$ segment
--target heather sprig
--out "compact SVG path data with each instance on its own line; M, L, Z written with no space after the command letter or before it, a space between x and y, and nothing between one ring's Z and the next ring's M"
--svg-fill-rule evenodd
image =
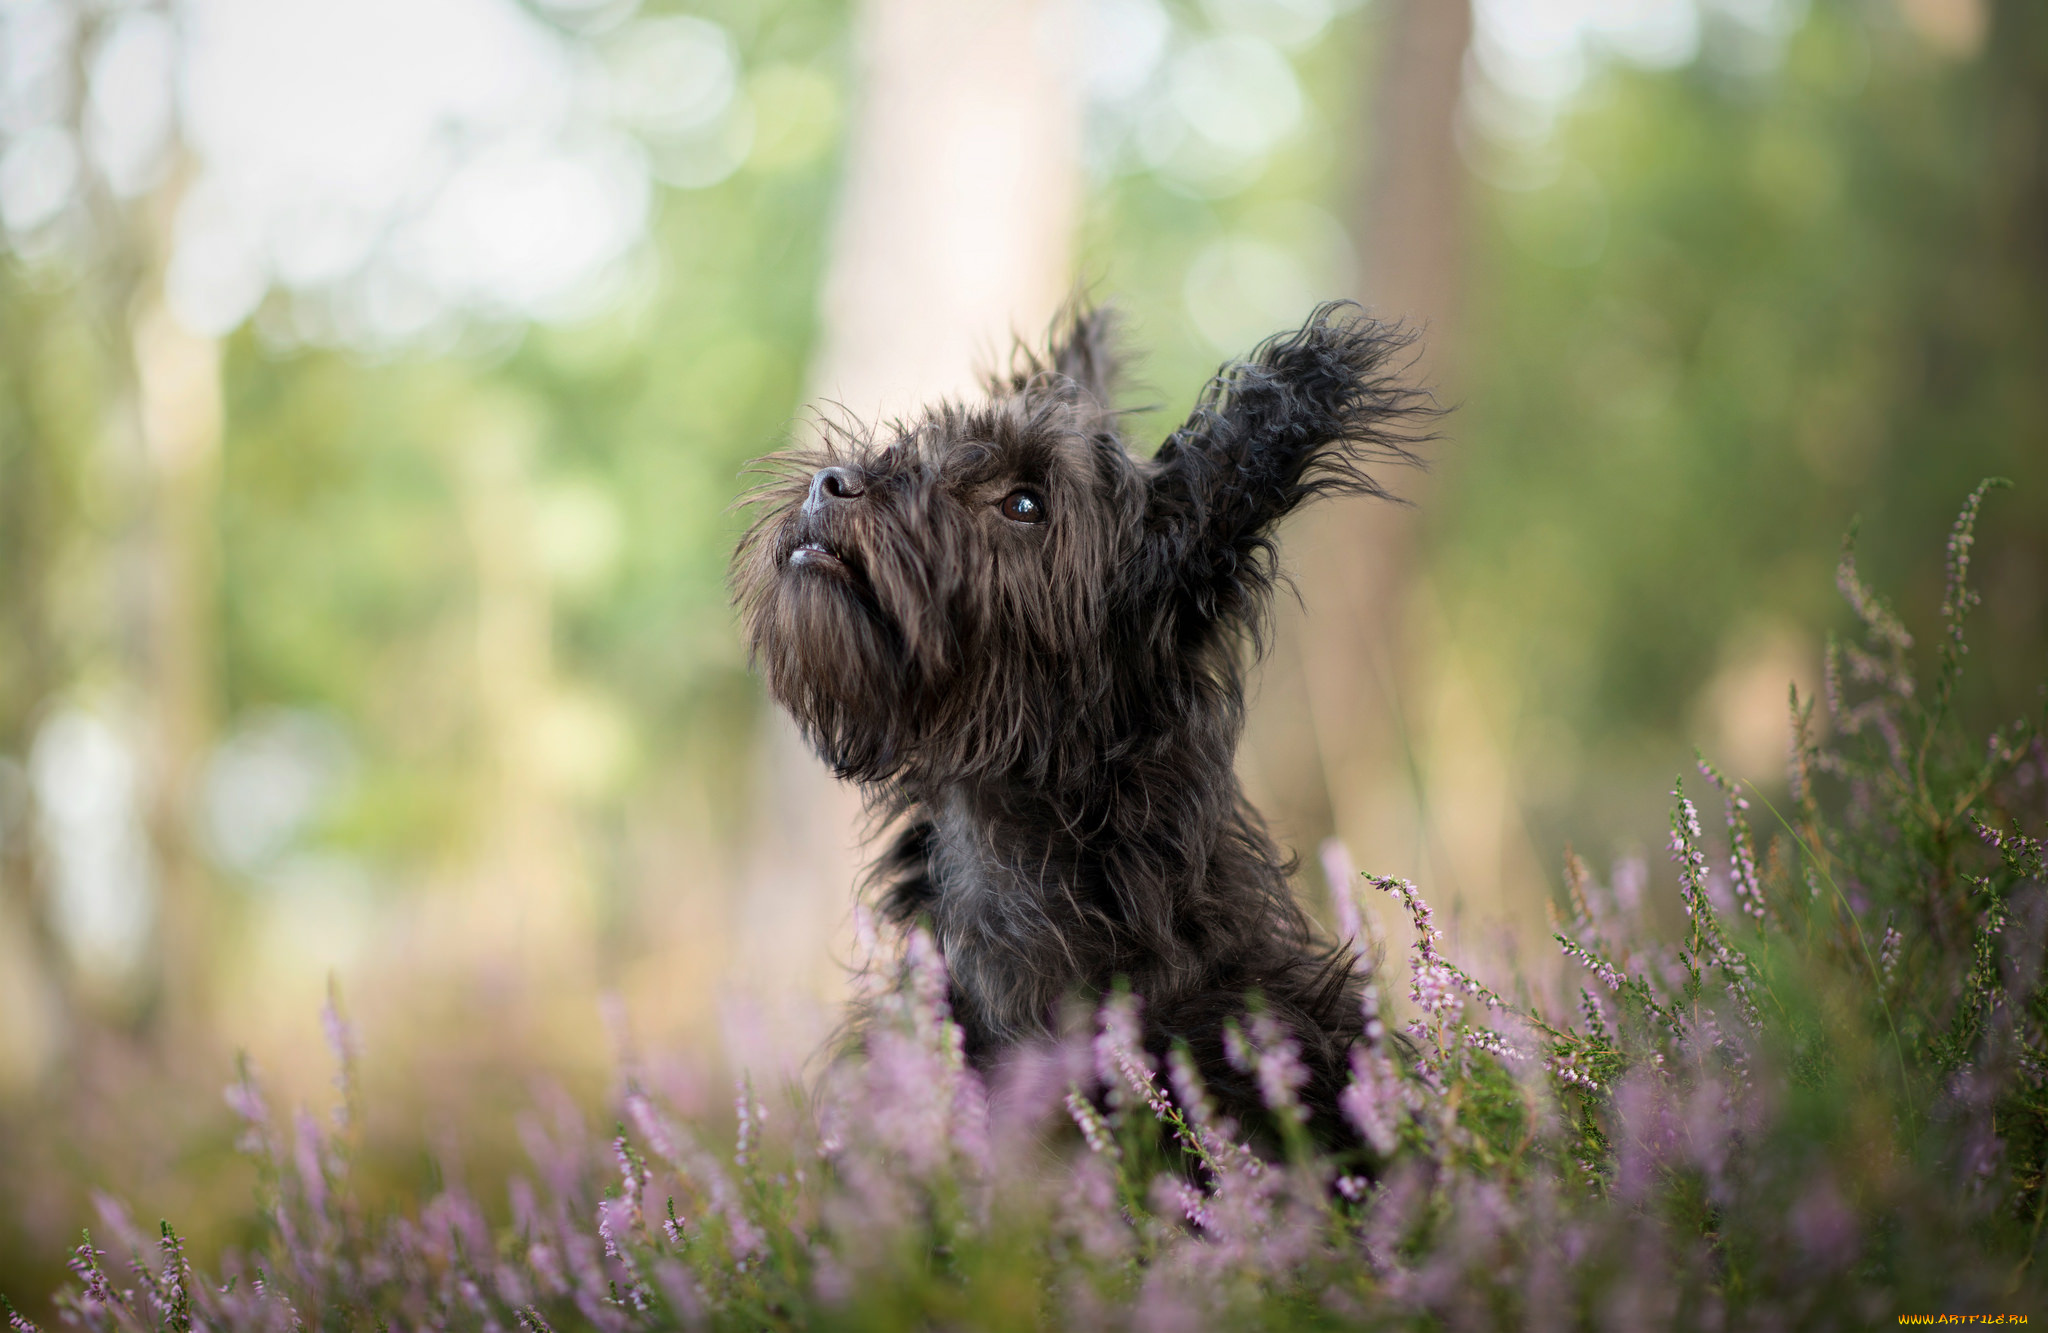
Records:
M0 1295L0 1310L4 1310L7 1317L7 1326L11 1333L41 1333L39 1327L20 1313L6 1297Z
M1997 851L2009 873L2019 878L2038 881L2048 879L2048 843L2041 839L2030 838L2016 830L2003 832L1978 819L1973 819L1973 824L1983 842Z
M67 1265L80 1282L80 1288L75 1294L77 1299L97 1307L112 1308L126 1303L126 1293L117 1290L108 1279L98 1262L107 1255L95 1247L89 1230L83 1230L81 1244L73 1250Z
M1762 882L1747 816L1749 804L1737 785L1728 780L1702 755L1697 755L1699 772L1722 794L1729 842L1729 879L1739 908L1759 927L1769 924L1770 912L1763 893Z
M1368 1146L1381 1158L1391 1158L1409 1121L1409 1090L1395 1061L1379 1049L1360 1046L1352 1051L1352 1076L1341 1096L1342 1109Z
M1122 1154L1114 1133L1105 1119L1077 1087L1067 1093L1063 1103L1090 1151L1114 1159Z
M1894 655L1891 662L1893 670L1885 679L1899 694L1911 695L1913 688L1910 666L1905 656L1913 647L1913 638L1891 607L1863 583L1855 562L1854 547L1857 525L1853 523L1843 540L1837 570L1837 586L1875 645L1880 645ZM1975 513L1975 496L1967 512Z
M161 1276L150 1288L151 1303L156 1307L160 1325L174 1333L191 1333L192 1327L191 1269L181 1241L169 1222L160 1221Z
M1949 705L1962 672L1962 658L1969 652L1963 624L1971 608L1981 603L1981 594L1967 582L1976 528L1984 497L1993 489L2011 487L2010 479L1986 477L1970 494L1952 526L1946 549L1944 592L1940 612L1945 633L1939 645L1935 697L1929 712L1930 724L1937 724Z
M1231 1141L1237 1127L1217 1114L1184 1043L1176 1043L1167 1054L1170 1095L1160 1085L1153 1063L1140 1044L1139 999L1121 987L1107 998L1098 1012L1099 1033L1091 1044L1096 1072L1119 1123L1129 1123L1140 1132L1162 1129L1214 1179L1245 1168L1251 1159L1247 1148ZM1077 1087L1069 1090L1067 1108L1092 1149L1101 1153L1115 1148L1110 1124L1097 1113ZM1125 1113L1143 1110L1143 1120Z
M1367 875L1367 882L1398 899L1410 915L1415 937L1410 958L1411 982L1409 995L1423 1014L1434 1020L1440 1035L1453 1014L1468 999L1503 1014L1527 1017L1521 1009L1444 956L1437 946L1444 936L1434 925L1433 911L1411 882L1404 879ZM1417 1036L1427 1035L1420 1020L1410 1030Z
M1684 795L1682 779L1674 787L1672 795L1677 803L1671 817L1670 855L1678 867L1681 899L1690 924L1689 940L1679 955L1689 977L1686 1000L1697 1020L1704 964L1718 968L1725 979L1727 992L1750 1027L1758 1026L1762 1018L1754 996L1752 968L1746 955L1728 941L1707 891L1708 860L1701 844L1703 837L1696 806Z

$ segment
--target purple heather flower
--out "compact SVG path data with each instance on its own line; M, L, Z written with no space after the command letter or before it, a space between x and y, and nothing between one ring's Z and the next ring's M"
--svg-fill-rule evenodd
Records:
M619 1135L612 1142L612 1151L619 1168L621 1187L620 1203L628 1210L627 1226L638 1227L642 1220L642 1192L651 1181L651 1173L634 1158L625 1135Z
M1378 1045L1383 1039L1385 1030L1381 1015L1381 1002L1377 981L1369 979L1361 986L1360 1001L1362 1024L1361 1034L1368 1045Z
M628 1298L637 1310L645 1310L650 1292L641 1278L630 1247L633 1232L639 1227L640 1217L637 1202L626 1199L607 1199L599 1202L595 1212L596 1229L606 1257L617 1262L626 1274Z
M625 1106L629 1119L648 1144L665 1163L704 1193L712 1210L725 1222L727 1244L734 1258L742 1260L765 1246L765 1238L748 1216L736 1189L718 1158L701 1148L681 1126L661 1115L643 1095L629 1095ZM621 1176L633 1170L620 1141ZM627 1177L627 1188L637 1194L646 1181Z
M122 1303L120 1295L112 1286L99 1262L105 1256L105 1252L94 1247L88 1232L82 1243L74 1249L66 1265L81 1281L81 1300L102 1308Z
M1199 1133L1213 1129L1227 1133L1224 1122L1217 1115L1198 1070L1184 1048L1176 1046L1168 1054L1169 1079L1176 1099L1190 1125Z
M840 1306L852 1299L856 1290L854 1280L830 1250L823 1246L814 1246L811 1252L812 1267L811 1274L812 1290L826 1306Z
M1320 848L1320 861L1331 893L1339 942L1350 944L1363 959L1371 948L1368 928L1361 913L1354 889L1358 875L1348 848L1340 838L1325 839Z
M1981 841L1999 852L2006 861L2018 871L2039 877L2048 858L2048 840L2030 838L2017 830L2003 831L1973 816L1972 823Z
M1126 1087L1143 1099L1147 1096L1153 1073L1150 1057L1142 1050L1138 998L1128 992L1112 994L1101 1006L1098 1015L1099 1031L1092 1045L1096 1077L1108 1089L1113 1103L1119 1103Z
M909 933L905 951L905 978L907 983L902 994L912 1004L911 1013L921 1032L929 1030L945 1018L948 977L943 956L930 933L920 926Z
M145 1243L126 1206L119 1199L96 1189L91 1196L95 1211L102 1225L112 1236L117 1245L131 1255L139 1254L145 1247Z
M1760 925L1766 922L1768 915L1747 818L1748 802L1740 793L1738 786L1726 778L1702 757L1698 761L1699 770L1723 795L1730 850L1729 881L1740 909Z
M1210 1326L1201 1308L1169 1284L1167 1272L1156 1270L1148 1274L1140 1298L1133 1304L1131 1326L1135 1333L1201 1333Z
M1256 1064L1256 1053L1240 1028L1233 1020L1226 1023L1223 1033L1223 1044L1225 1056L1231 1067L1241 1073L1251 1072Z
M1827 1269L1840 1269L1853 1261L1857 1252L1858 1228L1855 1214L1825 1174L1810 1183L1792 1206L1787 1219L1791 1233L1807 1259Z
M1120 1150L1106 1122L1092 1104L1076 1089L1067 1094L1065 1105L1076 1126L1080 1129L1091 1152L1113 1158L1120 1156Z
M1309 1072L1301 1060L1299 1045L1283 1025L1268 1015L1261 1013L1251 1018L1251 1040L1256 1048L1255 1073L1265 1105L1277 1116L1304 1124L1309 1117L1299 1098L1299 1090L1309 1082Z
M1460 990L1449 968L1441 964L1424 963L1418 960L1412 967L1411 997L1425 1014L1441 1017L1455 1004L1459 1002Z
M1027 1043L1011 1053L994 1069L986 1101L988 1151L993 1161L1013 1163L1035 1152L1047 1120L1060 1113L1066 1090L1085 1081L1092 1064L1090 1047L1077 1040Z
M294 1116L294 1163L309 1211L317 1216L325 1213L328 1199L328 1142L317 1120L303 1107Z
M677 1132L655 1108L645 1094L633 1093L625 1099L624 1108L634 1129L654 1154L680 1172L684 1170L680 1162L681 1155Z
M1704 883L1708 867L1706 856L1697 848L1702 832L1696 808L1679 788L1672 793L1679 804L1673 815L1670 848L1672 859L1679 865L1682 900L1688 916L1694 916L1703 908Z
M1500 1033L1488 1028L1461 1024L1458 1035L1470 1047L1484 1051L1504 1061L1519 1062L1527 1059L1527 1053L1512 1043Z
M1611 992L1619 993L1623 988L1627 979L1618 968L1571 939L1560 934L1555 937L1565 955L1583 966L1608 987Z
M160 1248L162 1263L161 1275L155 1282L148 1281L148 1271L137 1258L135 1265L139 1276L144 1278L150 1302L158 1313L160 1326L172 1328L189 1328L191 1323L191 1297L187 1288L192 1274L181 1240L166 1221L161 1227Z
M1638 913L1649 878L1648 865L1643 858L1630 855L1615 862L1611 875L1613 895L1617 911L1626 918L1634 919Z
M1415 952L1423 961L1434 962L1438 960L1434 944L1442 938L1442 932L1434 928L1432 911L1421 897L1414 884L1406 880L1390 877L1368 876L1368 881L1376 887L1397 897L1410 914L1416 936Z
M321 1023L324 1036L336 1065L335 1086L342 1095L342 1102L336 1109L338 1124L345 1129L349 1102L353 1094L353 1079L357 1056L357 1044L353 1029L341 1012L338 991L331 986L329 996L321 1011Z
M237 1080L224 1089L223 1096L227 1105L244 1122L245 1128L236 1141L236 1150L252 1155L267 1154L270 1120L268 1106L254 1081L252 1072L245 1063Z
M750 1083L743 1078L738 1085L735 1101L737 1131L734 1160L736 1165L745 1168L753 1161L749 1150L765 1126L768 1111L753 1097Z
M1410 915L1416 938L1410 954L1411 985L1409 994L1422 1014L1442 1024L1467 996L1504 1013L1519 1013L1505 999L1444 958L1436 947L1443 933L1434 927L1432 910L1409 881L1387 877L1368 877L1370 883L1400 899ZM1410 1025L1410 1031L1419 1036L1426 1035L1426 1028L1419 1022Z
M1156 1216L1181 1216L1198 1227L1207 1228L1212 1222L1211 1197L1182 1177L1169 1173L1161 1173L1154 1178L1148 1191L1148 1203Z
M515 1308L529 1303L532 1293L516 1267L510 1263L501 1260L493 1268L493 1287L496 1300L505 1305Z
M1910 650L1914 640L1890 609L1862 582L1855 563L1853 549L1845 546L1837 571L1837 586L1858 617L1876 638L1899 652Z
M1263 1165L1244 1145L1235 1142L1236 1124L1216 1112L1199 1073L1184 1048L1176 1046L1168 1054L1168 1072L1173 1094L1193 1141L1187 1145L1204 1157L1212 1169L1220 1173L1256 1173Z
M955 1070L951 1083L952 1097L950 1108L950 1143L964 1175L973 1180L985 1181L993 1176L996 1165L993 1149L992 1124L986 1087L974 1070L960 1068Z
M1396 1145L1399 1127L1404 1117L1404 1105L1399 1072L1392 1060L1378 1050L1368 1050L1361 1047L1353 1050L1351 1057L1352 1077L1340 1096L1340 1105L1346 1116L1376 1153L1383 1157L1391 1155Z
M1603 1092L1605 1086L1578 1066L1578 1051L1569 1051L1563 1054L1551 1057L1545 1064L1546 1070L1562 1083L1581 1087L1593 1092Z
M1614 1192L1618 1198L1634 1204L1648 1198L1665 1171L1684 1160L1679 1148L1680 1132L1665 1091L1653 1072L1633 1070L1614 1090L1614 1106L1618 1131L1614 1138Z
M1600 1036L1606 1032L1609 1022L1608 1016L1604 1005L1597 995L1588 989L1580 988L1581 1011L1590 1032Z
M1077 1241L1084 1252L1100 1260L1114 1262L1128 1252L1135 1240L1118 1204L1116 1180L1109 1156L1092 1153L1075 1164L1060 1211L1060 1227Z
M917 1178L932 1177L951 1159L951 1132L956 1104L952 1080L959 1075L947 1051L935 1050L929 1041L897 1030L883 1029L870 1034L867 1066L861 1071L863 1132L869 1142L900 1156L906 1169Z
M1971 607L1981 602L1981 594L1968 586L1967 579L1974 539L1974 526L1984 498L1993 483L1988 481L1979 485L1967 499L1953 526L1947 544L1947 565L1944 594L1939 614L1947 625L1953 650L1959 656L1967 651L1962 622Z
M1726 941L1706 892L1707 860L1699 845L1703 835L1695 805L1684 795L1681 782L1671 793L1678 803L1672 815L1670 849L1673 860L1678 865L1682 900L1688 917L1692 919L1696 966L1712 961L1726 978L1728 992L1736 1003L1745 1021L1754 1028L1762 1018L1750 991L1748 959ZM1717 1032L1715 1046L1722 1045Z

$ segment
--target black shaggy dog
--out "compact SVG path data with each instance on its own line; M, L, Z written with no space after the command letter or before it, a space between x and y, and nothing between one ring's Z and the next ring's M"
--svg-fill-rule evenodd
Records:
M1319 1132L1338 1134L1337 1099L1361 1025L1351 954L1320 941L1289 889L1290 866L1243 795L1232 766L1244 716L1244 674L1277 580L1274 525L1320 494L1386 494L1366 464L1409 461L1432 407L1396 373L1408 336L1335 304L1218 373L1187 421L1148 460L1128 450L1111 397L1119 366L1106 313L1082 309L1060 322L1043 357L1021 351L979 405L943 404L881 430L838 428L817 451L766 459L772 480L754 494L765 508L736 552L733 579L751 653L771 692L830 765L901 831L874 867L883 915L900 926L926 921L944 954L969 1059L984 1068L1012 1044L1049 1033L1070 998L1100 996L1121 976L1144 1001L1145 1045L1156 1054L1184 1040L1224 1112L1256 1121L1257 1085L1225 1059L1223 1029L1254 1003L1294 1031L1311 1076L1302 1094Z

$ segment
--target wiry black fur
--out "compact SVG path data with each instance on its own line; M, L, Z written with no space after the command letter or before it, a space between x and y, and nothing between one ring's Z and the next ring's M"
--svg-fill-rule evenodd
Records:
M1287 883L1291 869L1240 790L1232 765L1244 718L1245 643L1256 647L1277 580L1274 525L1311 499L1328 494L1386 495L1366 464L1408 461L1434 408L1397 374L1410 336L1332 304L1215 376L1191 416L1148 461L1127 451L1111 396L1118 371L1109 313L1082 309L1061 321L1043 357L1021 352L981 405L943 404L880 431L835 427L819 449L764 460L772 479L754 494L764 508L735 555L733 580L753 661L819 752L901 830L873 867L881 912L897 925L927 921L950 967L952 1008L977 1065L1054 1026L1064 1000L1099 995L1120 975L1143 1000L1148 1048L1185 1040L1225 1112L1256 1119L1258 1089L1224 1059L1222 1031L1253 995L1299 1037L1312 1080L1303 1093L1320 1129L1334 1132L1348 1049L1359 1037L1358 982L1344 952L1320 942ZM1025 525L998 508L1020 486L1043 496L1045 521Z

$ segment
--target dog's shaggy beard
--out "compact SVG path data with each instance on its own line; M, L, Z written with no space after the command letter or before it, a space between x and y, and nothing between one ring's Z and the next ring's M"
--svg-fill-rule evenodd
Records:
M872 783L890 776L916 747L918 700L945 686L949 636L942 621L919 612L925 603L916 591L933 583L933 575L900 540L891 541L875 505L857 511L807 515L803 505L813 471L829 464L820 458L793 455L772 461L791 475L758 493L768 509L744 541L736 581L749 649L771 692L840 777Z

